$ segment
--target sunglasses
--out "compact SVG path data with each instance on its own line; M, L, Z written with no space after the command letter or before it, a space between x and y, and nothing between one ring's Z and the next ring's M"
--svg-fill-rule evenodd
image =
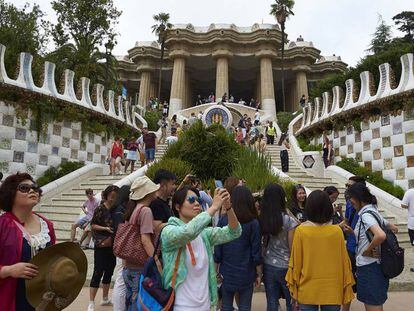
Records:
M36 184L20 184L17 186L17 190L23 193L29 193L31 189L32 190L39 193L40 191L40 187Z
M199 204L202 204L202 199L196 196L189 196L187 199L190 204L194 204L197 200Z

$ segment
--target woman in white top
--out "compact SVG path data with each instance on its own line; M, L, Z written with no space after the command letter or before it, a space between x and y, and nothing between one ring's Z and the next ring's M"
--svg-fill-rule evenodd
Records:
M288 172L289 170L289 158L288 151L290 148L289 140L286 133L283 133L281 136L279 141L278 144L280 147L280 155L282 170L284 172Z

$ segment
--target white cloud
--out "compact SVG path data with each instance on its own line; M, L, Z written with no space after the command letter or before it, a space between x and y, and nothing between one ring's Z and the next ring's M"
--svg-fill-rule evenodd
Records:
M294 40L301 34L305 40L313 41L314 45L325 55L339 54L344 61L351 65L355 65L360 58L364 56L377 23L378 13L383 16L387 24L393 24L392 17L402 11L413 9L411 0L334 0L297 0L294 9L295 15L288 20L286 28L290 40ZM123 11L118 28L120 35L114 53L118 55L127 55L127 50L133 47L136 41L143 41L156 40L155 36L151 33L152 15L162 11L170 13L172 23L191 23L198 26L204 26L213 23L233 23L240 26L249 26L256 22L275 23L274 19L268 14L272 0L163 0L114 0L117 7ZM50 1L41 0L36 2L47 14L48 19L55 22L55 14L51 8ZM28 0L12 0L15 5L21 6ZM394 35L399 35L395 28Z

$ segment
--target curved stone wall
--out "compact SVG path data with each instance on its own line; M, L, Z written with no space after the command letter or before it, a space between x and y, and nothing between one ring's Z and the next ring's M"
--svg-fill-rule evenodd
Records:
M143 125L147 125L145 120L131 106L128 101L123 101L121 96L115 96L114 92L110 90L105 94L104 86L100 84L96 84L93 88L93 93L90 92L90 80L85 77L81 78L78 88L75 93L74 78L74 72L68 69L64 72L64 89L62 93L57 90L55 74L55 64L47 61L45 62L44 67L43 81L41 86L36 86L33 79L32 70L32 66L33 56L28 53L20 53L18 66L19 70L17 79L11 79L5 69L4 58L6 47L0 43L0 84L6 84L49 96L83 108L110 118L115 121L124 123L131 128L138 129L137 120ZM106 102L108 109L104 108Z

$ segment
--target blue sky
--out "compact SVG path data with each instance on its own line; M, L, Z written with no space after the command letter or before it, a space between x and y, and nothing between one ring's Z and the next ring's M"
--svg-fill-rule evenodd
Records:
M340 55L344 61L350 65L355 65L361 57L365 55L373 32L377 24L378 14L382 15L387 24L394 25L392 17L404 10L414 10L413 0L296 0L294 9L295 15L288 20L286 30L290 40L294 40L301 34L306 41L312 41L317 48L321 50L323 55ZM119 55L127 54L127 50L133 47L136 41L147 41L156 39L151 32L152 15L161 11L170 13L172 23L191 23L196 26L204 26L213 23L233 23L240 26L249 26L255 23L275 23L274 19L268 13L272 0L146 0L114 0L116 5L123 13L120 18L118 44L115 48L114 54ZM54 12L51 8L50 1L42 0L11 0L16 6L23 6L24 2L38 3L50 21L55 22ZM393 34L397 36L401 34L393 26Z

